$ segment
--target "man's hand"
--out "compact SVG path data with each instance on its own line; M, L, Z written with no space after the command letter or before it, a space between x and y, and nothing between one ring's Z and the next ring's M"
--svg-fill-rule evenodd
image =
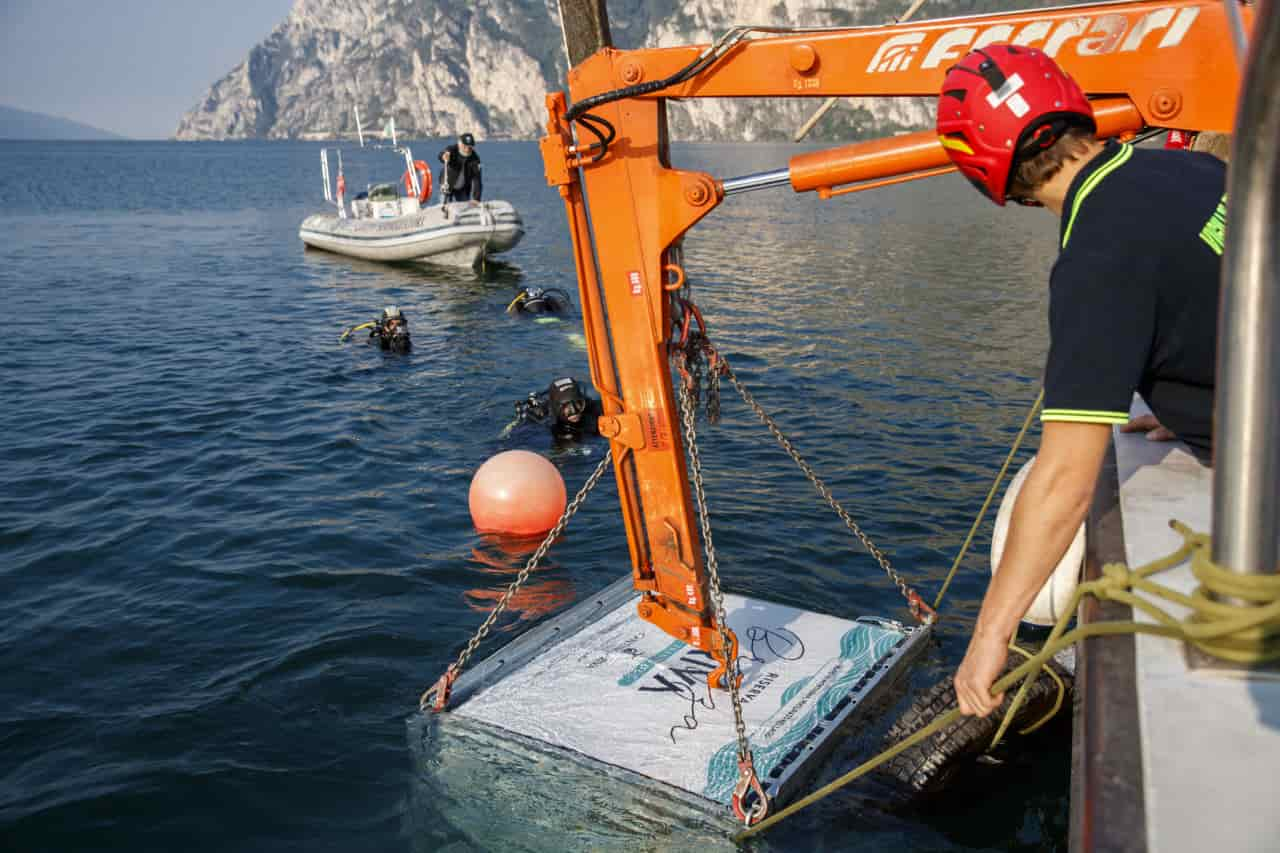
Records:
M1148 441L1166 441L1175 439L1176 435L1158 421L1154 415L1145 414L1132 419L1120 427L1122 433L1145 432Z
M967 653L954 679L960 708L964 714L988 715L1003 698L989 696L990 687L1002 672L1008 654L1007 645L1032 602L1065 553L1087 513L1102 460L1111 441L1111 427L1105 423L1045 422L1038 457L1014 504L1005 550L982 604Z
M974 634L965 656L955 675L954 682L960 709L963 714L984 717L999 707L1004 697L1003 693L996 696L989 695L991 686L1003 672L1008 653L1007 642L989 635Z
M442 157L443 161L447 164L451 157L451 152L447 150L442 153Z

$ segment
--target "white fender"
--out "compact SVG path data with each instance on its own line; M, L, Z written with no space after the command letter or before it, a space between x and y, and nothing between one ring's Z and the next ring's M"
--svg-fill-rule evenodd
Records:
M1082 523L1067 551L1031 605L1023 620L1028 623L1045 626L1054 625L1068 604L1079 580L1085 552L1085 527ZM1008 486L999 508L992 537L991 552L991 563L993 575L997 572L1001 560L1016 499L1035 461L1034 457L1026 462Z

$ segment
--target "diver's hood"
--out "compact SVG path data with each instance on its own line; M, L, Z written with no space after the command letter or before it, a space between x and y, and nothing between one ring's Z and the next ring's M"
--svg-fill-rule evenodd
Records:
M558 414L563 413L567 408L572 415L575 408L579 413L586 408L586 398L576 380L570 376L553 381L548 396L552 411Z

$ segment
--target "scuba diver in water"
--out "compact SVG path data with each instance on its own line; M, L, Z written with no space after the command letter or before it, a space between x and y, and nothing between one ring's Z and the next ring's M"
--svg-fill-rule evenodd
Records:
M559 441L580 441L584 436L599 435L597 422L604 412L601 403L587 394L577 380L572 377L564 377L554 380L545 390L529 394L527 398L515 404L515 419L503 432L504 437L521 424L530 423L541 423L547 425L555 439Z
M402 353L410 352L412 345L407 320L402 310L393 305L385 307L381 317L375 321L350 327L344 331L340 337L340 341L345 341L354 331L370 328L368 339L377 341L381 349Z
M567 292L560 288L549 288L527 287L520 291L506 309L510 313L537 315L567 315L572 309L572 302Z

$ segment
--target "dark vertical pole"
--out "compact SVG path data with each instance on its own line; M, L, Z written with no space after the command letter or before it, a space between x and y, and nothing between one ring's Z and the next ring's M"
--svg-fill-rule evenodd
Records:
M600 49L613 46L608 21L607 0L559 0L564 42L570 67L574 67Z

